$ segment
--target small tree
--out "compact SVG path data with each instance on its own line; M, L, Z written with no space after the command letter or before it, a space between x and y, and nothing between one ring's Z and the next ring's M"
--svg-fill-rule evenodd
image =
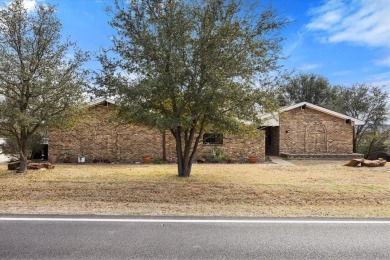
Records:
M359 153L363 153L367 159L378 159L379 155L387 152L388 147L386 143L390 141L390 130L380 131L375 130L377 131L372 131L365 133L365 135L361 142L357 148Z
M254 5L244 6L241 1L231 0L192 1L160 0L122 2L117 0L111 10L114 16L111 25L117 29L117 36L113 37L113 51L117 57L110 59L108 54L100 57L104 72L98 79L99 84L118 94L121 106L130 120L162 130L169 129L175 139L179 177L186 177L190 175L193 159L204 132L207 128L235 131L243 120L254 121L259 108L255 104L261 100L260 90L252 88L254 80L257 76L279 68L277 62L279 58L281 38L276 34L285 25L285 21L277 17L275 10Z
M335 107L339 108L339 112L343 113L357 119L364 121L365 125L358 125L354 127L353 147L353 151L356 152L358 147L361 143L366 133L370 131L375 133L386 121L388 117L388 106L387 102L388 94L382 87L363 84L355 84L350 87L340 86L337 87L337 101L338 105Z
M60 120L64 111L80 101L84 76L80 69L81 65L87 60L88 55L76 49L75 44L67 40L61 44L61 25L55 14L55 7L48 5L37 5L34 11L29 11L24 8L22 0L13 0L7 7L0 9L0 94L4 97L0 102L0 135L13 140L17 143L20 162L19 172L26 171L27 151L29 141L37 132L42 130L55 120ZM69 58L71 53L74 58Z

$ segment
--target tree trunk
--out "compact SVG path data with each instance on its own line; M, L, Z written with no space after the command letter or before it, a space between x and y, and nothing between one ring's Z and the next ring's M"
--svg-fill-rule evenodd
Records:
M19 143L19 159L20 161L19 168L17 171L17 173L22 173L26 172L27 168L27 158L26 154L27 146L27 137L24 138L22 137Z
M187 149L185 148L189 149L188 147L184 147L184 151L183 152L181 130L174 133L174 135L176 142L176 152L177 158L178 172L178 176L181 177L189 177L191 172L192 165L191 154L189 153L184 152ZM186 144L184 145L188 145L188 143L183 142ZM191 141L190 146L192 143Z
M20 163L19 164L19 169L15 172L19 173L23 173L26 172L27 168L27 160L26 151L20 151L19 155L19 159Z
M17 173L25 173L27 169L27 157L25 156L20 156L19 159L20 161L19 166L19 170L18 168Z
M188 162L189 162L189 158L185 158L185 155L183 155L182 143L181 136L175 136L176 144L177 163L178 167L178 176L181 177L188 177L190 176L191 166Z
M356 145L357 141L355 129L355 126L353 126L353 153L356 153L357 152L357 148Z
M183 133L182 129L180 128L173 130L172 128L171 131L175 138L176 144L176 149L178 169L178 177L189 177L191 172L192 166L192 162L196 153L198 146L200 140L203 135L205 120L205 118L203 118L200 123L200 129L196 137L196 127L197 123L195 120L193 123L193 128L189 129Z
M192 161L188 161L188 163L185 163L184 160L180 163L178 163L178 176L181 177L190 177L191 170L192 166Z
M180 163L178 163L178 176L181 177L190 177L191 170L192 166L192 161L190 160L185 160L185 158L181 158L182 162ZM188 162L185 162L186 161Z
M376 141L374 138L370 143L368 149L367 154L363 157L366 159L370 159L374 144Z
M178 167L179 173L179 177L183 177L186 178L190 177L191 172L192 162L187 163L189 164L182 164L182 168Z
M166 146L166 131L164 130L162 134L162 159L165 161L167 161Z

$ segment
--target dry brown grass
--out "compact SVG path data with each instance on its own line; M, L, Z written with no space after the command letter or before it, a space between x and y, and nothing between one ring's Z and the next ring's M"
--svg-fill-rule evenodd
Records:
M268 164L218 164L214 165L202 164L194 165L191 178L185 179L176 177L176 165L57 165L56 169L48 171L30 171L23 175L7 171L5 165L0 166L0 213L105 214L189 215L258 216L317 216L390 217L390 167L372 168L351 168L341 166L344 162L326 161L293 161L296 165L292 167L287 167Z

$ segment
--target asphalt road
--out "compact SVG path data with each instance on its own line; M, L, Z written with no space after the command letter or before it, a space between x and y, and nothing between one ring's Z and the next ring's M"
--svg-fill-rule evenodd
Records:
M175 218L150 218L90 217L63 217L37 216L22 218L27 216L0 216L0 259L7 259L390 259L390 220L374 220L302 219L241 219Z

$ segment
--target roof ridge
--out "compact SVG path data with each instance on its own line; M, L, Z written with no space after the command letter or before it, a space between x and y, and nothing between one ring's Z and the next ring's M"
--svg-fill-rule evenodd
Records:
M272 117L273 120L272 125L278 124L279 119L276 119L275 116L282 113L302 106L305 105L313 109L333 116L344 119L348 119L354 121L355 125L363 125L365 122L361 120L352 117L332 110L321 106L315 105L311 103L305 101L287 106L281 107L277 111L272 113L268 113L260 115L260 119L269 119Z

